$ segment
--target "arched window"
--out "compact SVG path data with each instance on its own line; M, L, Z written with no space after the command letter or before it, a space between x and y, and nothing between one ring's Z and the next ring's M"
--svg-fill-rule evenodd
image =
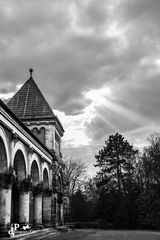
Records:
M62 192L62 181L60 176L58 176L58 192Z
M46 128L42 127L39 129L36 127L34 127L32 130L33 134L44 144L45 144L45 129Z
M0 172L3 173L1 172L6 172L7 170L7 158L5 146L3 141L1 137L0 138Z
M49 186L49 181L48 172L46 168L45 168L43 172L43 184L44 188L48 188Z
M31 171L31 177L32 181L34 184L38 184L39 182L39 172L37 162L35 160L32 162Z

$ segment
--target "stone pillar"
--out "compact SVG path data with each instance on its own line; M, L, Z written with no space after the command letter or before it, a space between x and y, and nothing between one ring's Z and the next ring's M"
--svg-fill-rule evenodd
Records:
M53 194L52 192L51 208L51 219L52 225L53 227L58 226L57 210L57 189L58 191L57 186L57 177L58 167L58 163L55 161L53 161L52 164L52 190Z
M51 200L51 223L52 227L58 226L57 219L57 194L56 193L52 193Z
M10 173L3 173L5 174L0 174L0 236L8 236L8 231L10 227L11 221L11 189L12 183L14 179L13 175Z
M60 192L59 191L57 200L58 206L58 225L62 225L63 223L63 215L62 217L63 213L63 210L62 212L63 206L63 194L64 193Z
M34 228L37 229L41 229L43 228L42 221L42 185L39 184L38 186L34 187L33 192L34 196L33 203L33 220Z
M64 195L63 198L63 208L64 222L67 223L71 222L71 216L70 207L70 203L69 196L68 195Z
M31 184L30 181L24 181L20 183L18 187L19 187L19 224L23 225L28 224L29 224L30 211L29 207L30 201L30 188Z
M52 192L48 189L45 189L43 192L43 223L45 227L51 227L51 196Z
M64 213L63 208L63 204L62 202L60 209L61 207L61 222L63 226L64 223Z

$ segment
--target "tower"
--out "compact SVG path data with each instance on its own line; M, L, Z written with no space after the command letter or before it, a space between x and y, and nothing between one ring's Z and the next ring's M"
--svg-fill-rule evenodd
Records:
M49 105L42 93L33 79L32 75L33 73L33 69L30 69L30 77L14 96L7 102L8 107L17 115L19 119L21 119L34 134L51 152L55 152L60 158L62 157L61 150L61 137L63 136L64 130L59 120Z

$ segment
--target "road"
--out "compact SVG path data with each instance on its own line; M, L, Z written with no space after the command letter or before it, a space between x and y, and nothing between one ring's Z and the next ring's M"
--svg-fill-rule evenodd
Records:
M38 236L33 238L29 238L29 239L40 240L84 240L160 240L160 232L142 231L115 231L95 230L75 230L67 233L53 234L43 235L42 237Z

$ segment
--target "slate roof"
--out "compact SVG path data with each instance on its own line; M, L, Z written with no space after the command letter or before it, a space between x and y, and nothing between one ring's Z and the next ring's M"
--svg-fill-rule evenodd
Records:
M8 112L10 116L23 128L28 134L32 136L32 138L46 150L49 154L53 155L53 152L52 152L38 139L30 130L23 122L23 121L20 120L8 107L0 98L0 111L1 113L1 108L5 109L6 112L7 110L7 114Z
M16 115L18 117L22 120L27 120L46 119L51 119L55 118L55 116L51 108L47 102L45 98L36 84L31 75L30 77L25 83L19 90L7 103L7 105Z

